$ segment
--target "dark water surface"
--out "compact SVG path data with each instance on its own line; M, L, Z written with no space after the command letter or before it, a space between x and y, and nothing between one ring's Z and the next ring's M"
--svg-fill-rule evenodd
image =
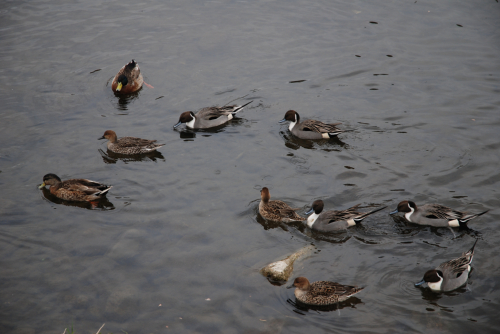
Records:
M61 333L72 323L77 333L95 333L104 322L103 333L403 333L482 333L498 331L500 303L500 186L500 4L496 1L289 1L77 1L5 1L0 4L0 183L2 187L0 234L0 333ZM361 225L335 235L320 235L299 224L268 224L257 218L256 210L262 186L269 187L272 197L306 210L315 199L324 199L326 209L343 209L361 202L363 207L385 205L389 208L366 219ZM295 264L293 277L306 276L312 281L329 280L365 286L365 290L331 311L302 308L294 303L293 291L271 284L258 272L262 266L311 243L316 251ZM434 202L473 212L492 210L469 224L473 232L416 226L387 215L404 198L420 204ZM425 271L468 250L479 237L469 285L452 293L438 294L413 287ZM97 205L68 205L37 189L45 173L57 173L62 179L83 177L114 185L106 199ZM222 105L240 97L239 103L255 100L231 124L211 132L173 131L181 112L217 104ZM326 122L343 122L342 128L355 129L333 140L314 142L297 140L278 122L289 108ZM137 159L108 155L104 142L96 140L109 128L121 135L161 140L166 144L158 154ZM130 59L138 60L146 82L153 86L125 99L111 93L110 80Z

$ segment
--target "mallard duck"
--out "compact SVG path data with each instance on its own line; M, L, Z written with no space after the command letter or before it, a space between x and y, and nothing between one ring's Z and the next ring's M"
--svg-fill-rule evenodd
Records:
M387 207L385 206L366 213L357 211L360 204L358 204L346 210L335 210L323 212L324 204L323 200L317 200L313 202L312 207L306 214L312 213L307 219L307 224L311 229L324 232L328 232L346 229L351 226L354 226L368 216Z
M299 138L304 139L328 139L336 136L341 133L346 131L335 127L343 123L337 123L327 124L320 121L314 120L306 120L300 123L300 117L298 113L293 110L288 110L283 119L278 122L283 123L290 121L289 129L292 134Z
M108 139L107 148L111 151L115 153L129 155L148 153L152 152L165 145L166 144L156 144L156 140L150 140L133 137L122 137L118 140L116 133L111 130L107 130L102 137L98 138L99 140L104 139Z
M56 174L48 173L43 178L43 183L38 187L41 189L47 185L50 185L50 193L61 199L69 201L91 201L98 200L108 192L112 187L93 181L86 179L73 179L62 181Z
M262 217L269 220L274 221L285 222L302 221L306 219L300 216L288 205L280 200L276 200L270 201L270 193L267 187L263 187L261 191L261 200L259 204L259 212Z
M414 202L405 200L399 203L396 210L390 213L391 215L400 212L405 213L405 218L410 222L421 225L427 225L437 227L456 227L461 226L466 227L467 222L475 218L488 212L489 210L476 214L470 214L451 209L451 208L438 204L426 204L417 208L416 204Z
M364 289L356 286L343 285L335 282L327 281L317 281L310 284L307 278L303 277L297 277L292 285L287 288L293 288L295 285L295 293L296 299L305 304L320 306L325 306L334 304L348 299L348 298Z
M253 100L241 106L235 105L230 106L216 107L217 106L203 108L195 114L191 111L183 112L180 116L178 123L174 125L175 129L183 123L186 123L186 127L193 129L204 129L219 126L227 122L232 119L237 112L241 111L244 107L253 102Z
M138 63L133 60L121 68L114 78L111 85L113 92L126 94L135 92L139 90L142 86L144 82Z
M415 284L417 287L425 282L432 291L452 291L466 284L471 269L470 265L473 259L474 251L477 239L471 249L464 253L458 258L442 263L436 269L428 270L425 274L421 282Z

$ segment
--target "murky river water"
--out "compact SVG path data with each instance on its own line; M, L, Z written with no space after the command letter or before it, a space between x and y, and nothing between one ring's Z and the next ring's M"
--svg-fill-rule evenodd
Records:
M368 333L482 333L498 331L500 268L500 193L500 4L496 1L203 1L6 1L0 4L0 141L0 183L2 187L0 206L0 333L61 333L72 324L77 333L95 333L104 322L103 333ZM315 199L324 199L326 209L343 209L361 202L362 206L387 205L387 209L367 218L361 225L331 236L312 232L302 224L271 224L256 217L261 187L268 186L272 197L306 210ZM367 287L333 311L308 309L296 305L292 290L272 284L258 272L261 267L311 243L316 250L295 265L293 275ZM416 226L387 215L404 198L420 204L434 202L473 212L492 210L468 224L472 232ZM57 173L62 179L85 177L114 186L97 208L63 204L37 188L46 173ZM479 237L469 285L452 293L436 294L413 286L425 271L468 250ZM172 129L181 112L217 104L222 105L239 98L238 103L255 101L227 126L213 131L196 132ZM355 130L328 141L310 142L292 138L286 126L277 123L289 109L326 122L342 122L342 128ZM109 128L121 136L134 136L166 142L160 153L141 159L126 159L110 155L99 137ZM110 80L131 58L138 61L148 86L133 96L118 98L110 90Z

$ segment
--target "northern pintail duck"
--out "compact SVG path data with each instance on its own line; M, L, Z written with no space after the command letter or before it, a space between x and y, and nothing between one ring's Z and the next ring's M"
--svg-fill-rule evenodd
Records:
M328 139L336 136L345 131L335 127L343 123L338 123L328 124L315 120L306 120L300 123L300 117L298 113L293 110L288 110L283 119L278 122L281 123L290 121L289 128L290 132L297 137L303 139Z
M270 193L267 187L263 187L261 191L261 200L259 204L259 212L262 217L268 220L274 221L285 222L302 221L306 219L300 216L288 205L280 200L276 200L270 201Z
M322 200L317 200L313 202L312 207L306 214L312 213L307 219L307 224L311 229L323 232L335 231L345 229L358 223L368 216L385 208L385 206L366 213L358 212L357 210L360 204L358 204L348 209L339 211L335 210L323 212L324 204Z
M180 116L178 123L174 125L175 129L183 123L186 123L186 127L193 129L203 129L215 127L222 125L232 119L237 112L241 111L244 107L253 102L253 100L241 106L235 105L229 106L215 107L217 106L203 108L195 114L191 111L183 112Z
M38 187L41 189L47 185L50 185L50 193L61 199L69 201L91 201L98 200L108 192L113 187L86 179L73 179L62 181L56 174L48 173L43 178L43 183Z
M427 225L437 227L451 227L466 226L467 222L475 218L488 212L489 210L476 214L470 214L454 210L445 206L438 204L426 204L417 208L416 204L414 202L405 200L399 203L396 210L390 213L391 215L400 212L404 213L405 218L410 222L421 225Z
M364 289L363 287L359 288L356 286L343 285L335 282L327 281L318 281L311 284L306 277L297 277L292 285L287 288L293 288L295 285L295 292L294 292L296 299L305 304L311 305L322 306L331 305L345 300Z
M418 286L426 282L431 290L438 291L451 291L460 287L466 284L471 267L470 265L473 259L474 250L477 240L476 241L470 250L464 253L458 258L442 263L436 269L428 270L425 274L421 282L414 284Z
M133 60L121 68L114 78L111 85L113 92L123 93L125 94L134 92L140 89L144 82L138 63Z
M157 144L155 140L150 140L132 137L123 137L117 140L117 136L115 132L111 130L107 130L102 137L98 138L99 140L104 139L108 139L107 148L111 151L115 153L129 155L148 153L152 152L165 145L166 144Z

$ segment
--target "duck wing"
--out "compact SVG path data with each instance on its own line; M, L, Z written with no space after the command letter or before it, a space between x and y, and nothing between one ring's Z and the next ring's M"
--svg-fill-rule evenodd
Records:
M304 220L306 219L300 216L287 204L282 201L278 200L273 200L268 203L268 209L275 214L277 214L285 218L289 218L297 220Z
M156 140L150 140L133 137L123 137L119 139L117 144L122 147L145 147L154 146L157 144L153 144L158 141Z
M320 133L327 133L336 132L340 130L340 129L335 126L343 123L339 123L327 124L319 121L313 120L305 120L305 121L301 123L301 130L306 131L310 131Z
M451 220L458 219L462 218L464 214L461 212L457 211L445 206L438 204L428 204L422 207L422 209L424 209L426 218L435 219L444 219Z

